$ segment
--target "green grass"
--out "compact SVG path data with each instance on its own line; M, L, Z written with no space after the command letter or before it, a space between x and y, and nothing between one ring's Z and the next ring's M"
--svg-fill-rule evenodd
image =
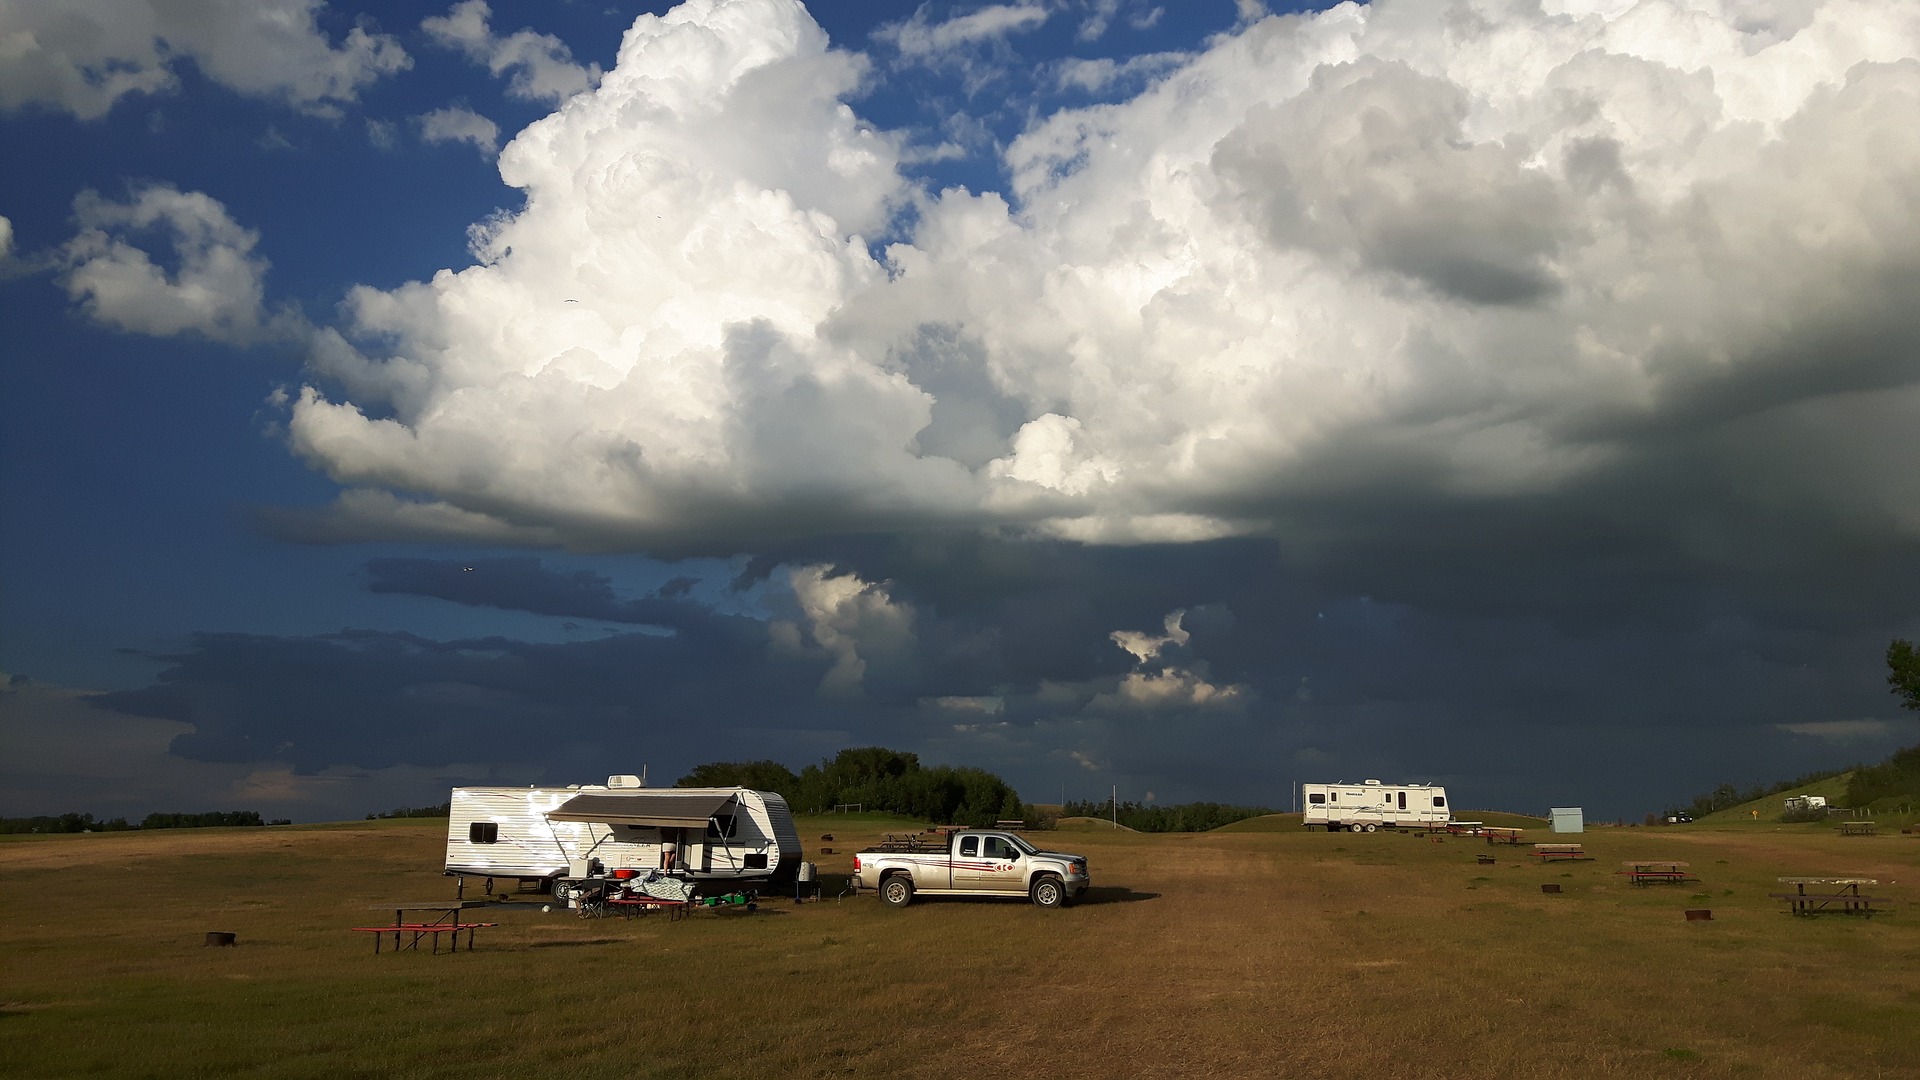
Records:
M1591 830L1580 838L1596 861L1536 867L1521 848L1491 847L1473 838L1229 828L1201 835L1091 831L1035 838L1091 858L1094 901L1052 913L1014 902L927 902L889 911L870 895L686 920L582 920L526 903L488 909L475 953L373 955L369 939L344 928L380 918L371 904L452 895L440 871L443 822L395 820L314 827L81 836L0 845L0 1077L464 1077L524 1074L867 1076L938 1077L1044 1071L1104 1076L1523 1077L1920 1076L1920 912L1911 907L1920 838L1720 828ZM1793 919L1767 897L1781 874L1846 873L1875 875L1900 907L1887 917ZM802 818L799 830L831 883L860 848L903 821ZM1624 858L1683 858L1703 881L1686 887L1630 888L1614 873ZM202 948L206 930L237 932L240 948ZM1685 922L1683 908L1711 906L1713 922ZM826 832L836 855L816 854Z

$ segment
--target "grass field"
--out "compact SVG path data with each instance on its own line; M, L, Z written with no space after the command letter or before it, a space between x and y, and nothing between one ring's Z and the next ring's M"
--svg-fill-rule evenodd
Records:
M376 902L450 897L453 883L439 874L444 822L429 820L6 839L0 856L0 1077L208 1077L769 1076L1228 1076L1317 1078L1628 1077L1916 1078L1920 1064L1920 836L1840 837L1821 829L1596 829L1580 837L1596 861L1536 867L1521 848L1490 848L1476 840L1241 827L1198 836L1087 829L1035 838L1091 856L1096 889L1087 903L1051 913L1013 902L926 902L888 911L872 895L689 919L582 920L529 903L490 908L473 954L381 953L344 928L377 919ZM1766 896L1780 874L1864 873L1899 907L1886 917L1794 919ZM901 823L881 818L802 820L803 838L826 874L845 874L850 852ZM1689 860L1700 884L1631 889L1612 872L1631 857ZM237 932L239 948L203 948L207 930ZM1684 908L1712 908L1712 922L1686 922Z

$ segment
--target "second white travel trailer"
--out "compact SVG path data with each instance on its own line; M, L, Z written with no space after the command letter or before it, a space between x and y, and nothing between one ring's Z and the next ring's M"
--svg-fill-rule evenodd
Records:
M1379 828L1396 828L1446 824L1452 820L1444 786L1422 784L1392 785L1373 778L1358 784L1302 784L1303 824L1310 829L1373 831Z
M445 869L449 876L513 879L551 889L562 882L660 871L705 887L729 888L755 884L782 885L795 881L803 855L789 806L779 794L743 788L643 788L636 776L610 776L607 784L552 788L476 787L452 789Z

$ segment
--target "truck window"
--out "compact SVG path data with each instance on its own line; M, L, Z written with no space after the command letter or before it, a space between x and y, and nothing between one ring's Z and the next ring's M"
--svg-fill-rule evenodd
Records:
M970 835L962 837L959 854L964 857L977 857L979 850L979 836Z
M989 836L984 838L986 858L1012 860L1018 856L1012 844L1002 837Z
M1308 796L1309 803L1313 805L1323 805L1326 801L1326 795L1319 793L1315 793Z

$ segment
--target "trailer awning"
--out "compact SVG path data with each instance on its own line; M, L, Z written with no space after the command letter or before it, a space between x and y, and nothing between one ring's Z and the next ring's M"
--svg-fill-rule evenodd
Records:
M650 793L646 794L584 794L576 796L546 814L548 820L563 821L704 829L711 818L724 812L735 803L732 796Z

